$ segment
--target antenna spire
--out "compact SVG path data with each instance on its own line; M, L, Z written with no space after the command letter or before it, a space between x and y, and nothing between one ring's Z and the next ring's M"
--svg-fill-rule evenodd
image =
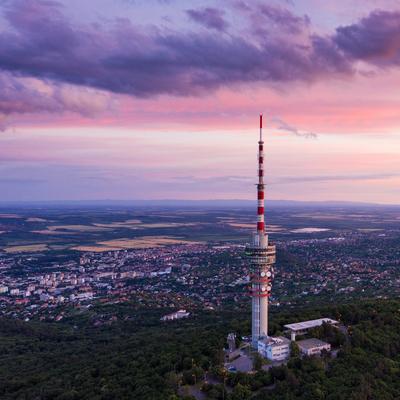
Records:
M258 145L258 177L257 192L258 192L257 196L258 200L257 217L257 230L260 235L264 234L265 225L264 220L264 154L262 134L262 119L263 115L260 113L260 139Z

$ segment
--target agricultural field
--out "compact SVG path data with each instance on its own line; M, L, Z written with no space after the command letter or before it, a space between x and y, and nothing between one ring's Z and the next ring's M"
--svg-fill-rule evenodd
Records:
M187 242L240 243L248 242L255 225L255 205L251 202L242 207L210 207L192 206L182 207L108 206L74 207L62 206L40 207L28 206L8 208L4 207L0 208L0 252L13 253L25 252L108 251L118 249L155 247ZM400 225L400 212L398 207L348 205L344 206L317 204L309 207L301 204L281 205L276 202L266 208L267 230L271 239L279 241L329 238L344 235L351 232L383 234L387 231L399 230Z
M132 249L137 249L154 248L169 245L191 243L196 243L189 240L183 240L179 238L174 237L160 236L147 236L143 237L139 237L132 239L118 239L107 241L100 242L93 246L78 246L71 249L76 250L84 252L98 252L115 250Z
M34 245L29 245L13 246L5 247L4 250L7 253L16 253L35 252L45 251L49 248L44 244L32 244Z

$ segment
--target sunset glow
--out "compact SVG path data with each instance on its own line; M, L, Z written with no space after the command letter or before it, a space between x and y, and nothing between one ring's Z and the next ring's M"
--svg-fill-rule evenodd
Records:
M209 1L103 0L96 1L96 13L87 1L6 0L0 3L0 192L4 201L52 200L139 199L251 199L254 193L255 155L259 112L264 113L268 199L319 200L341 200L386 203L400 203L400 10L397 2L372 0L328 3L310 0L288 1Z

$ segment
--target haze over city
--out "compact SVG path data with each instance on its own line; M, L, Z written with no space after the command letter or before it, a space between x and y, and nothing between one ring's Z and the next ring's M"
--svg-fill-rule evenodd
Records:
M89 1L2 0L0 4L0 125L0 190L3 201L130 199L252 199L255 165L254 150L258 113L264 113L268 199L314 201L339 200L398 204L400 198L399 115L400 14L397 1L377 0L322 2L313 0L285 1L258 1L96 0L96 7Z

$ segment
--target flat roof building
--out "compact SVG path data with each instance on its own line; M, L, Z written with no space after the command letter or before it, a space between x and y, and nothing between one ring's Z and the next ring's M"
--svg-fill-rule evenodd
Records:
M191 313L183 309L182 309L173 313L165 315L166 316L161 317L161 321L167 321L179 319L188 317L190 314Z
M285 360L289 357L290 353L290 340L284 337L266 337L258 340L258 351L263 357L267 358L272 361L281 361Z
M296 342L299 347L300 351L303 355L311 356L316 355L320 355L323 350L330 351L332 346L328 343L315 338L310 338L312 339L307 339Z
M330 324L336 326L340 323L339 322L335 320L328 318L319 318L321 319L310 320L296 323L288 324L284 325L284 327L288 329L291 333L291 340L294 341L296 337L296 335L302 335L306 333L310 329L320 326L324 323Z

